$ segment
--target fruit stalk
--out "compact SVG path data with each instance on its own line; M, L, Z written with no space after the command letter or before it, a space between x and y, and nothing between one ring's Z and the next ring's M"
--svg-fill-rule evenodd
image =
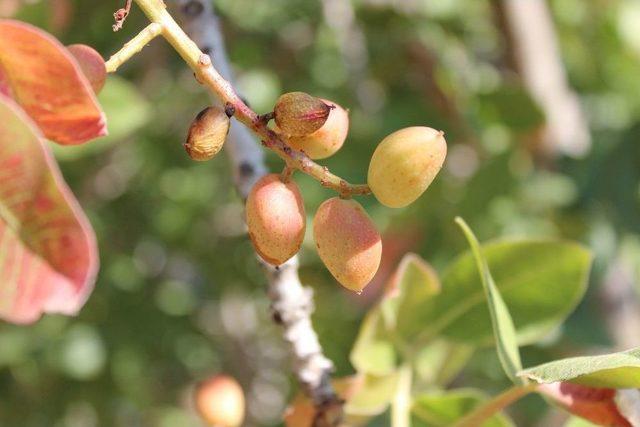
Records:
M242 123L262 140L264 146L273 151L290 166L295 168L310 176L321 183L324 187L329 188L346 197L353 195L363 195L370 194L370 190L367 184L352 184L332 173L328 169L314 162L302 151L294 149L284 142L280 136L268 127L268 123L255 112L238 96L230 82L223 77L213 65L210 57L201 51L195 43L176 22L168 12L163 0L134 0L151 22L161 25L163 37L168 41L194 72L197 80L208 88L225 106L233 108L235 118Z

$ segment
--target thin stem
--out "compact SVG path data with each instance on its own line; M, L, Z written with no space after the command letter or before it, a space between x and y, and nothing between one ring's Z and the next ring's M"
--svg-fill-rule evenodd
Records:
M351 184L340 177L331 173L328 169L312 161L303 151L295 150L285 143L279 135L270 129L265 121L256 113L248 107L236 93L230 82L223 78L213 66L210 57L203 53L168 13L162 0L134 0L151 22L162 25L162 34L195 73L197 80L202 84L208 87L224 104L233 106L235 110L234 117L255 133L262 141L264 146L272 150L290 166L301 171L320 182L324 187L332 189L343 195L364 195L372 193L367 184Z
M112 28L113 28L114 33L121 29L128 15L129 15L132 4L132 0L126 0L125 7L117 10L114 14L115 23Z
M410 365L403 365L398 372L398 380L397 389L391 407L391 427L411 427L411 398L412 376L412 369Z
M289 167L291 166L286 165L281 173L281 181L285 183L289 182L295 170L296 169Z
M482 405L478 407L455 424L454 427L474 427L481 426L484 422L503 409L513 403L532 392L537 388L537 384L530 384L528 385L518 385L509 389Z
M112 55L105 65L108 73L113 73L123 64L137 53L141 51L149 42L162 33L162 26L157 23L151 23L131 40L124 45L118 52Z

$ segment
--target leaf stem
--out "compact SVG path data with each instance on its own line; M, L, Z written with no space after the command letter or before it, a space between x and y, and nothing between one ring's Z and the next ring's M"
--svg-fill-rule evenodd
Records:
M411 366L407 364L400 367L398 373L398 382L396 392L393 399L391 407L391 427L411 427L411 399L412 377L412 370Z
M492 399L476 408L470 413L457 422L453 427L478 427L495 414L511 404L532 392L537 388L537 384L530 384L526 385L517 385L496 396Z
M344 196L359 195L366 195L372 193L367 184L352 184L332 173L328 169L314 162L303 152L292 148L275 132L268 127L267 123L242 100L236 93L230 82L223 78L213 65L209 56L203 53L182 29L168 12L163 0L134 0L152 23L161 25L163 37L168 41L194 72L197 80L204 85L226 105L232 106L235 111L234 117L252 131L261 139L264 146L273 151L290 166L303 172L321 183L324 187L329 188Z
M157 23L151 23L137 35L123 46L119 51L112 55L105 65L108 73L113 73L123 64L137 53L139 53L149 42L162 33L162 26Z

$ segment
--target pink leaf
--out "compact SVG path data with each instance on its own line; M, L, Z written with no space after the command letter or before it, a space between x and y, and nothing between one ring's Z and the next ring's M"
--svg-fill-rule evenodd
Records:
M0 317L16 323L28 323L37 320L44 312L74 314L82 307L93 287L98 266L98 259L95 237L87 219L64 181L40 133L34 124L15 102L0 94L0 192Z
M586 386L565 382L555 382L557 383L542 384L538 387L538 391L571 413L599 425L613 427L632 427L631 423L623 416L618 407L616 401L617 390L606 388L598 388Z
M45 32L28 24L11 20L0 20L0 74L4 74L4 78L0 78L0 93L8 92L2 89L3 85L8 87L13 98L38 125L47 138L66 145L82 143L94 138L106 135L106 124L104 114L97 102L90 84L74 58L60 42Z

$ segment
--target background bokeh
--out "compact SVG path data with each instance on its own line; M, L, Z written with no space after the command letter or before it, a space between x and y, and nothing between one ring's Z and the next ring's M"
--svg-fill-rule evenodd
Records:
M379 140L396 128L425 124L445 131L450 147L448 163L432 188L411 207L397 211L380 206L372 197L360 199L385 235L385 258L377 280L360 298L342 290L321 264L308 238L301 254L303 282L316 292L316 310L313 320L325 350L340 376L354 372L347 358L364 312L374 303L386 276L403 253L414 250L438 268L467 247L452 218L463 215L482 240L507 236L557 236L586 243L596 255L588 296L564 327L544 341L522 349L525 366L564 356L618 347L602 288L620 275L637 284L640 249L640 4L637 0L550 0L550 4L571 87L578 93L592 129L593 146L583 158L541 158L532 144L545 118L509 65L504 38L489 0L351 0L347 3L315 0L216 0L241 91L255 110L267 113L280 93L299 89L337 102L350 109L351 133L342 151L324 163L336 173L354 182L364 182L369 159ZM209 101L189 70L160 38L109 79L100 99L108 115L110 136L80 147L54 147L63 173L88 214L99 237L102 265L95 291L77 319L51 315L28 327L0 324L0 427L41 427L144 426L177 427L202 425L188 406L193 382L223 371L239 379L249 398L247 426L277 426L286 403L297 390L278 328L270 320L264 279L243 232L242 205L235 193L228 164L224 155L204 164L190 161L181 147L190 121ZM147 23L135 7L121 32L111 32L112 15L119 2L68 0L32 1L0 0L0 11L47 29L67 44L87 43L108 57ZM508 385L492 348L478 351L454 384L475 386L494 394ZM519 426L552 426L552 416L541 398L530 396L509 411ZM331 193L306 177L298 174L309 216ZM269 155L272 170L281 169L281 162Z

